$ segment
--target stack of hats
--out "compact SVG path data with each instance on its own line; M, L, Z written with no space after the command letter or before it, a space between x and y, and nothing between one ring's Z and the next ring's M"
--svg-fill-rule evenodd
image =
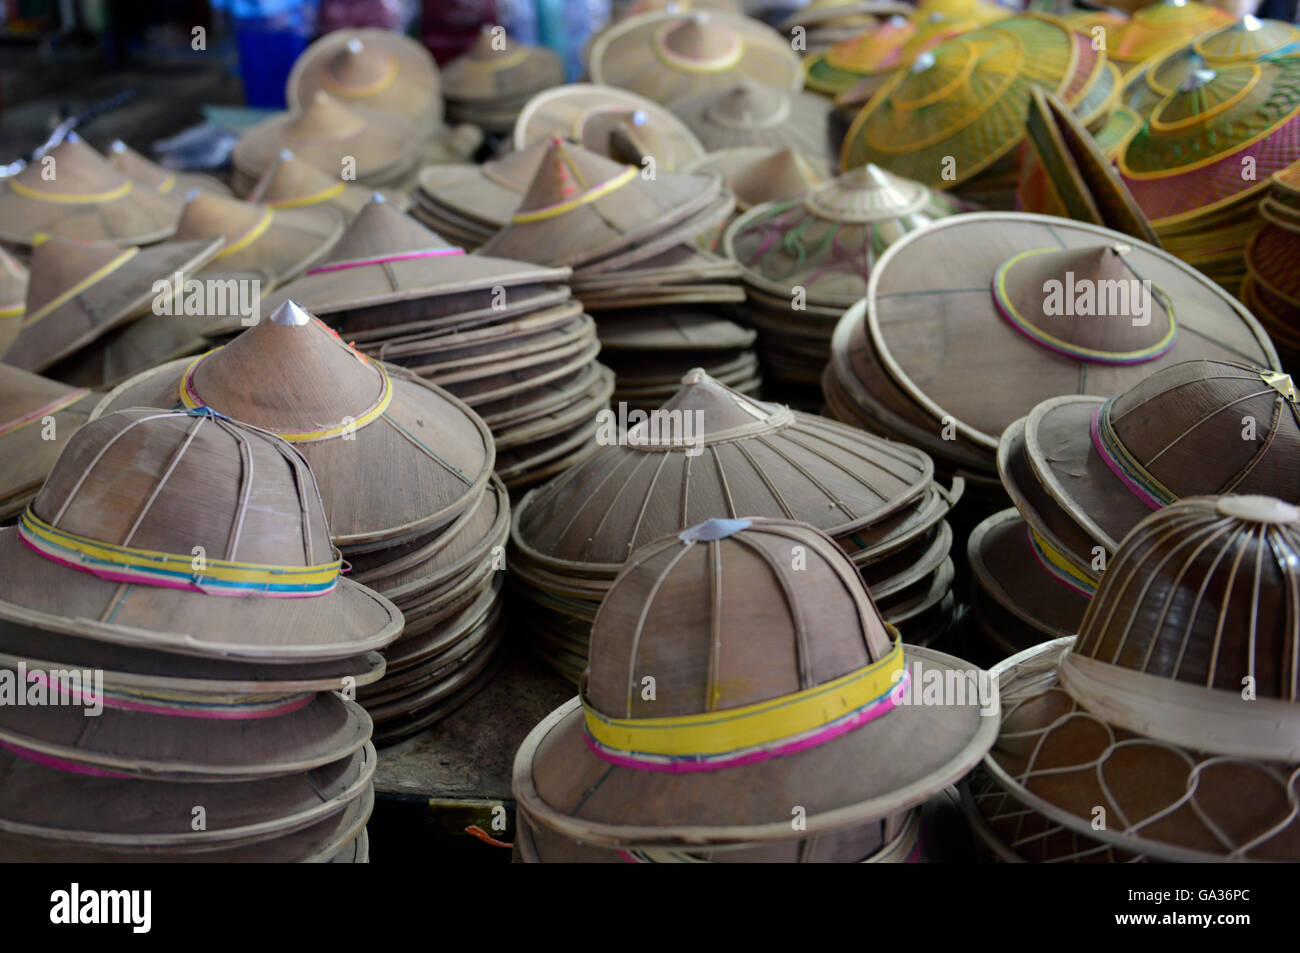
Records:
M1226 360L1197 360L1165 367L1126 391L1106 399L1077 395L1047 399L1005 430L999 448L999 468L1006 488L1027 527L1022 536L1030 559L1020 558L1016 578L1019 592L1059 595L1063 586L1087 598L1092 595L1126 536L1148 513L1186 497L1213 493L1264 494L1300 504L1300 405L1292 378L1275 370ZM1053 607L1046 626L1033 626L1033 611L1022 612L1034 631L1072 634L1082 614L1069 618L1060 603ZM1004 632L1004 639L1020 649L1036 641L1025 628Z
M1160 244L1156 233L1111 163L1082 122L1054 95L1036 87L1031 92L1027 122L1027 146L1023 151L1017 202L1022 211L1065 217L1111 228L1156 245Z
M799 58L792 49L790 40L756 19L719 12L666 12L634 17L614 25L593 40L587 61L592 82L626 88L665 106L750 79L796 93L803 85Z
M1300 825L1295 808L1294 782L1300 762L1297 656L1300 645L1300 508L1268 496L1222 496L1185 499L1149 516L1126 537L1093 600L1074 644L1048 643L1026 653L1000 679L1003 702L999 737L983 765L1005 794L1050 823L1124 853L1164 861L1295 861L1300 859ZM1007 843L1023 822L1004 809L993 829Z
M848 552L886 620L899 625L910 642L923 643L937 636L951 620L953 565L948 556L952 534L943 518L961 490L945 491L934 482L931 459L912 447L885 441L825 419L745 397L697 370L688 375L678 393L658 410L620 431L611 419L597 455L522 499L513 514L511 583L530 605L525 618L538 654L575 681L586 663L589 628L623 561L645 543L708 518L747 516L796 517L826 531Z
M9 345L19 332L27 294L28 274L26 267L0 246L0 356L2 356Z
M770 153L788 149L802 157L806 163L824 177L834 165L831 145L830 108L823 98L804 92L789 92L750 79L733 86L712 90L673 105L672 112L690 128L709 153L735 152L744 149L762 149Z
M215 177L199 173L174 172L153 162L119 139L112 142L109 148L108 159L119 171L138 185L151 189L159 194L179 202L190 190L208 191L228 196L231 192L224 183Z
M351 567L351 577L390 597L407 618L402 636L386 649L387 676L358 694L375 719L381 740L399 736L446 713L448 699L462 700L487 677L499 634L495 626L502 580L497 571L509 519L505 488L491 478L494 456L491 434L480 418L454 397L400 369L369 360L291 301L229 343L199 358L166 364L116 387L96 408L96 415L127 407L205 407L284 437L304 455L318 481L331 536Z
M62 142L11 177L0 181L0 243L14 251L26 252L43 235L109 242L126 247L165 241L175 231L177 220L176 205L151 187L141 187L72 132Z
M1262 322L1274 339L1285 366L1300 373L1300 268L1295 267L1300 258L1300 161L1288 169L1274 174L1271 191L1261 200L1259 208L1265 222L1251 239L1246 251L1247 276L1242 285L1242 300Z
M417 190L413 194L412 215L421 222L468 250L476 249L509 224L514 213L547 152L548 140L540 140L524 148L478 165L445 164L429 166L420 171Z
M957 200L869 165L844 174L792 200L764 204L743 215L726 230L723 251L740 265L748 299L742 310L745 321L758 327L765 377L793 389L817 389L830 354L830 341L840 314L866 294L872 270L883 251L902 235L962 210Z
M1259 224L1258 202L1274 174L1300 161L1300 55L1274 55L1258 60L1208 62L1192 72L1174 91L1155 106L1147 122L1128 139L1117 160L1124 181L1166 247L1236 294L1246 273L1244 249Z
M7 520L21 512L35 495L73 432L86 421L97 398L88 389L70 387L0 362L0 512L0 521Z
M832 360L823 381L828 403L838 418L911 443L932 454L943 471L960 473L989 491L995 510L1006 506L995 460L1002 431L1045 399L1067 393L1116 394L1167 365L1194 359L1243 360L1277 371L1277 356L1264 330L1239 302L1172 255L1121 233L1083 223L1023 213L974 213L943 219L894 243L876 264L866 298L847 311L834 330Z
M504 26L486 26L474 44L466 53L447 64L442 77L442 91L445 98L448 118L458 122L471 123L490 133L504 134L510 132L524 104L540 91L564 83L564 65L560 57L549 48L521 43L506 36Z
M624 163L642 166L646 157L652 158L655 169L672 172L681 171L714 147L705 145L680 117L654 102L627 90L611 86L575 83L547 90L533 97L520 113L512 132L512 146L517 151L524 151L538 141L557 137L570 139L589 150Z
M531 184L510 225L481 247L480 253L573 268L570 284L586 310L596 313L599 333L611 336L626 374L618 374L615 399L646 404L673 393L674 383L690 368L702 365L756 385L757 356L744 340L745 332L718 310L724 305L745 300L736 263L700 248L699 236L723 222L735 203L716 177L645 170L622 165L559 138L551 140Z
M233 422L206 408L175 412L135 408L93 420L75 433L19 525L0 530L0 660L26 703L0 706L0 856L7 860L281 861L365 860L364 827L374 800L371 780L376 762L369 716L350 698L383 671L379 650L401 632L402 615L387 599L344 577L312 473L303 457L274 434Z
M516 755L513 779L519 822L517 857L530 862L903 862L925 860L944 845L918 842L921 805L970 770L991 744L998 726L996 696L982 708L974 693L941 705L920 705L920 678L975 685L985 673L962 660L905 643L882 617L845 555L828 536L805 524L782 519L715 519L637 547L611 586L591 634L591 659L579 695L559 707L530 732ZM792 807L803 823L791 823Z
M425 380L445 388L474 409L491 429L496 442L498 475L509 487L548 477L595 448L587 446L599 411L606 406L613 386L612 374L595 362L599 347L593 323L563 284L570 271L480 255L471 256L378 199L365 207L323 263L266 299L263 310L273 310L291 299L323 319L345 339L373 357L402 365ZM238 330L227 325L213 331Z
M955 189L964 197L990 208L1012 209L1019 175L1018 148L1023 141L1031 91L1036 85L1056 94L1073 110L1094 110L1091 93L1108 75L1105 50L1095 49L1090 37L1073 31L1064 21L1040 13L1010 17L946 40L916 58L910 67L895 71L857 115L842 145L841 166L847 170L870 162L938 189Z
M1105 43L1109 56L1126 70L1149 61L1218 27L1233 23L1235 19L1231 13L1193 0L1162 0L1134 12L1127 18L1118 18L1100 13L1088 14L1089 20L1075 19L1076 27L1087 31L1099 25L1105 32Z
M688 166L686 171L697 174L713 174L720 177L724 186L736 199L735 213L728 224L741 214L759 205L792 200L825 181L827 176L802 154L789 148L774 150L763 147L743 147L710 153Z
M248 201L278 210L317 206L333 208L342 214L349 223L376 192L370 189L350 183L329 174L295 156L291 150L286 149L281 151L247 196ZM404 210L409 200L404 194L389 199Z
M184 288L173 287L176 272L188 275L211 262L224 246L221 237L205 237L164 242L142 248L95 241L50 238L38 245L32 253L25 304L17 331L0 357L7 364L81 386L100 386L114 379L124 359L148 359L152 351L145 347L137 356L120 343L134 324L156 318L153 310L181 295ZM166 282L167 291L159 292L158 282Z
M884 0L811 0L811 2L791 12L777 27L780 32L793 38L798 37L802 40L801 49L811 53L820 52L838 43L851 40L877 24L882 17L905 16L914 11L909 4Z

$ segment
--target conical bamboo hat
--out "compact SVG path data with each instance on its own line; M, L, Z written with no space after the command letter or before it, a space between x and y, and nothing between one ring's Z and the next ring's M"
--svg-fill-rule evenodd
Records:
M871 162L935 188L957 187L1006 156L1022 140L1031 87L1036 85L1064 94L1076 72L1080 45L1063 21L1037 14L1016 17L949 39L918 57L908 69L898 71L858 114L845 139L840 164L847 169Z
M1107 43L1110 56L1122 63L1141 63L1214 28L1231 22L1233 18L1230 13L1192 0L1163 0L1134 12L1127 22L1118 24L1107 32Z
M466 53L447 64L442 75L444 95L448 100L491 103L499 100L525 98L540 90L561 84L564 77L563 65L558 55L549 48L521 43L505 35L503 28L485 27L473 45Z
M25 306L28 278L28 269L0 247L0 357L3 355L19 332Z
M1016 799L1071 830L1163 860L1294 860L1300 856L1286 768L1298 761L1295 653L1300 642L1300 608L1296 604L1300 509L1269 497L1191 497L1150 516L1127 537L1089 608L1076 643L1052 643L1024 653L1018 660L1034 667L1033 682L1002 672L1004 711L1001 734L984 765ZM1122 822L1095 827L1098 806Z
M317 91L323 91L344 101L356 103L409 121L419 129L434 129L442 123L442 108L439 72L432 56L420 43L399 33L381 29L340 29L327 33L309 46L295 61L286 85L286 99L291 108L306 109Z
M776 149L788 148L822 164L831 162L830 106L822 98L809 93L793 93L753 80L747 80L733 86L710 91L673 105L672 112L686 123L709 152L754 146Z
M952 18L936 13L923 19L911 20L894 16L854 38L837 43L824 53L814 54L804 61L805 80L809 88L834 97L837 106L846 105L842 97L861 97L864 89L877 90L885 77L894 70L910 66L919 56L942 42L978 27L980 20Z
M122 245L148 244L168 238L175 230L177 214L174 205L149 188L141 188L73 133L61 143L0 186L0 240L16 245L31 246L38 235L51 235L88 240L100 240Z
M628 89L666 106L709 90L727 87L747 78L793 92L802 87L801 66L787 39L759 21L723 13L699 12L691 14L673 13L650 14L625 20L604 32L593 42L587 64L594 82Z
M699 174L718 174L724 186L736 197L737 211L745 211L766 203L791 201L825 181L824 175L804 156L790 149L773 150L763 147L747 147L711 152L688 167L687 171Z
M1026 421L1027 451L1038 480L1086 532L1113 554L1120 541L1145 516L1184 497L1211 494L1262 494L1300 505L1300 399L1289 375L1228 361L1192 361L1161 369L1124 393L1105 400L1079 397L1057 398L1038 405ZM1242 438L1248 428L1254 439Z
M869 277L882 251L905 233L962 210L956 200L869 164L818 185L798 199L761 206L731 224L723 239L725 253L741 265L746 282L788 301L797 285L804 288L810 302L846 309L865 294Z
M176 232L176 240L222 237L226 243L208 268L209 273L263 272L270 275L275 286L289 281L318 261L338 240L344 229L344 218L338 210L324 205L279 209L204 193L191 193L182 211Z
M76 431L19 526L0 530L0 617L26 625L95 640L185 654L269 661L309 661L353 656L390 642L401 629L401 616L389 601L339 576L341 566L307 462L285 441L202 409L174 412L138 408L101 417Z
M720 181L711 177L661 172L648 181L635 166L622 166L576 145L553 139L525 196L514 215L511 223L479 249L481 254L525 260L541 260L554 266L575 265L605 255L665 229L705 206L719 191Z
M179 294L182 289L173 287L175 273L189 274L202 268L222 250L222 239L212 236L191 240L181 239L143 248L125 247L103 242L86 242L54 237L38 245L33 254L21 329L2 357L6 363L37 372L72 354L118 326L139 316L162 297L157 286L162 281L169 283L165 295Z
M218 179L209 175L173 172L148 159L119 139L110 144L107 156L110 162L129 179L177 202L190 190L195 189L212 192L219 195L230 196L230 190Z
M980 716L977 703L939 706L901 705L897 684L909 658L944 672L973 668L955 658L904 645L885 624L851 563L829 538L807 526L784 520L713 520L638 549L615 582L593 626L591 662L578 697L555 711L525 740L515 761L513 791L531 820L584 841L607 845L728 844L778 841L850 828L913 807L968 770L995 736L995 721ZM627 672L658 671L654 703L627 691ZM805 699L843 690L853 695L805 717L798 714ZM807 829L791 830L789 804L805 805ZM790 571L792 546L807 554L806 570ZM843 772L847 762L870 766L862 772ZM924 755L916 748L919 737L927 738ZM744 725L739 734L716 727Z
M349 546L431 529L449 521L481 493L493 468L493 447L488 429L474 413L446 392L363 357L291 300L230 343L192 362L176 361L127 382L110 393L97 409L97 415L132 406L208 406L229 417L286 437L309 462L319 483L332 536L339 546Z
M88 390L64 385L4 363L0 363L0 407L4 420L0 422L0 519L7 519L27 504L38 489L74 431L87 420L95 399Z
M541 92L528 101L516 121L512 138L515 150L524 150L538 140L556 137L571 139L600 154L639 165L643 155L653 156L658 167L668 171L680 171L708 151L695 134L678 116L652 101L627 90L616 87L574 82ZM621 133L636 153L635 159L613 154L610 137Z
M318 168L296 157L291 150L284 149L266 170L247 197L247 201L278 209L287 209L322 204L337 208L350 222L361 208L376 192L329 175Z
M447 164L428 166L421 170L419 180L421 190L435 201L440 208L445 207L462 216L490 227L494 231L507 226L548 152L549 140L533 140L522 148L480 165L464 164Z

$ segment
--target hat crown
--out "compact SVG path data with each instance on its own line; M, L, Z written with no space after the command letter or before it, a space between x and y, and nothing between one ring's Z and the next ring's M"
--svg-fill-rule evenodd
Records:
M112 193L129 183L128 178L111 163L80 138L70 136L17 174L14 180L27 188L37 192L64 195L86 195L88 201L94 201L97 194Z
M115 546L203 559L280 566L316 566L330 562L332 553L323 507L308 465L287 443L250 427L200 411L172 412L135 408L112 413L85 424L72 435L31 508L37 517L57 530Z
M272 205L285 201L304 198L324 192L342 181L319 168L301 159L287 149L281 151L267 168L249 196L249 201Z
M780 201L799 195L821 182L821 176L801 154L792 149L786 148L745 165L735 171L728 179L728 185L737 196L751 205L772 199Z
M112 144L109 154L109 161L124 175L131 180L145 184L151 188L158 189L168 182L172 175L169 171L131 148L119 139Z
M880 660L890 652L893 640L849 559L828 537L806 525L784 520L755 519L730 522L722 534L708 534L700 541L687 543L674 535L634 553L604 600L592 628L589 671L584 686L585 701L597 711L616 718L654 718L703 714L757 703L811 689ZM653 679L654 692L644 692L646 677Z
M705 110L705 115L714 122L735 128L762 128L778 124L786 119L790 111L790 97L782 90L752 81L745 81L716 95Z
M524 193L535 178L542 164L547 158L550 152L550 141L545 138L539 138L526 146L483 164L481 168L484 175L490 179L514 191Z
M902 217L923 209L930 202L931 192L926 186L893 174L870 164L851 170L811 190L804 201L808 209L820 217L835 221L850 222L867 222Z
M207 192L195 191L189 197L183 208L174 238L177 241L222 236L230 244L242 238L258 225L268 212L267 207L252 203Z
M705 13L682 17L679 22L669 25L662 35L661 42L664 49L678 58L704 65L724 61L735 54L742 41L736 31L726 23Z
M917 32L917 27L902 17L893 17L857 37L834 44L826 54L826 61L834 67L861 73L875 72L893 65L897 60L903 41Z
M344 89L365 89L383 80L396 67L396 57L389 51L376 44L368 44L355 37L342 45L329 59L326 67L331 81Z
M536 211L559 205L607 184L623 174L628 167L574 144L553 137L549 143L535 174L518 208L517 213Z
M367 120L334 97L323 91L317 91L298 113L293 116L285 127L289 138L307 142L320 140L337 139L355 135L365 127Z
M331 250L326 260L327 265L348 261L361 261L384 256L451 247L442 237L413 218L399 211L387 201L368 201Z
M1122 446L1125 455L1177 497L1222 493L1265 494L1300 503L1300 412L1287 376L1236 362L1199 360L1162 368L1110 402L1105 411L1107 429Z
M1295 663L1300 647L1300 508L1272 498L1258 496L1193 497L1173 504L1147 518L1126 537L1107 570L1083 620L1074 653L1104 663L1163 679L1235 694L1249 687L1257 697L1300 703L1300 676Z

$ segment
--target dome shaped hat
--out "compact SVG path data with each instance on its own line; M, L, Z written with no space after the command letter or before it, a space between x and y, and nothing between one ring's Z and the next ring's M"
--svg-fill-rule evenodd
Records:
M107 155L108 160L129 179L175 201L180 201L186 193L193 189L212 192L219 195L230 196L230 190L218 179L209 175L190 173L176 173L150 160L119 139L111 143Z
M462 103L492 102L530 96L535 92L563 83L564 67L558 55L548 47L525 44L496 32L492 27L485 26L472 47L466 53L447 64L442 75L444 96L450 101Z
M5 519L21 511L36 493L73 432L87 420L96 399L87 389L70 387L0 362L0 423L0 519Z
M984 765L1012 797L1056 823L1100 841L1163 860L1296 860L1300 853L1293 787L1300 746L1296 653L1300 642L1299 568L1300 509L1269 497L1189 497L1147 517L1122 543L1093 600L1073 647L1050 643L1026 654L1044 657L1037 683L1026 692L1016 679L1003 677L1002 690L1020 697L1004 706L1001 734ZM1105 827L1096 826L1097 806L1105 810Z
M709 151L679 116L650 100L622 88L575 82L538 93L526 104L515 124L512 139L515 150L523 150L538 140L556 137L571 139L595 152L640 166L642 155L654 156L659 169L677 172ZM636 149L635 159L612 155L610 138L615 132L622 133Z
M295 61L286 85L286 99L291 108L306 109L318 91L409 121L418 128L434 129L443 120L439 72L432 56L420 43L394 31L378 29L341 29L325 34L309 46Z
M1300 406L1295 385L1288 375L1227 360L1199 360L1163 368L1123 393L1110 398L1060 397L1044 402L1032 411L1024 424L1029 460L1041 485L1106 552L1115 553L1121 540L1145 516L1184 497L1212 494L1262 494L1300 505Z
M629 89L658 103L666 105L749 78L795 92L803 86L800 64L787 39L756 19L717 12L649 14L628 19L603 32L592 44L587 63L593 82Z
M916 58L940 43L979 26L981 21L958 16L952 17L936 11L921 17L893 16L855 37L836 43L823 53L815 53L806 58L803 65L807 88L835 98L835 106L845 108L851 103L865 103L892 71L912 65Z
M733 86L706 92L672 106L673 113L688 125L709 152L752 146L759 146L771 149L790 149L807 157L821 166L828 166L832 162L830 143L830 105L822 98L809 93L794 93L754 80L745 80Z
M30 247L37 235L52 235L88 240L100 240L121 245L138 245L161 241L171 236L176 224L176 207L151 189L137 187L135 183L73 133L62 142L0 186L0 241Z
M191 274L211 262L224 246L221 236L186 238L141 248L53 237L38 244L31 257L25 307L18 333L2 356L5 363L33 371L41 371L85 347L114 329L141 316L161 296L156 284L162 280L173 286L175 273ZM172 287L170 294L179 294L182 289Z
M492 470L493 454L490 433L478 417L456 399L437 388L360 355L294 302L285 302L268 318L227 344L193 361L172 362L125 383L106 396L96 413L132 406L209 406L227 416L284 436L311 464L321 489L330 532L338 545L348 546L434 528L451 520L482 492Z
M737 212L744 212L766 203L791 201L826 180L825 176L803 155L789 148L776 150L763 147L743 147L709 153L688 167L687 171L700 174L714 173L720 176L724 186L735 196Z
M898 687L924 670L969 672L972 688L977 670L952 657L907 646L882 621L852 565L830 539L807 526L783 520L715 520L653 543L633 554L611 589L593 630L592 660L577 697L535 727L516 755L513 789L530 821L583 841L606 846L718 845L780 841L840 831L914 807L968 770L994 736L995 717L981 715L978 702L922 706L918 689ZM806 810L806 831L794 831L789 818L794 807ZM793 547L806 556L806 569L790 570Z
M332 176L296 157L291 150L284 149L265 171L247 197L247 201L277 209L287 209L318 205L327 205L340 211L350 222L376 192Z
M0 247L0 356L3 355L20 329L22 316L25 306L28 278L28 269Z
M0 619L115 644L210 657L268 661L309 661L354 656L392 641L401 629L401 616L388 601L340 576L340 559L330 543L323 507L307 462L284 440L202 409L174 412L137 408L100 417L77 430L18 526L0 530Z

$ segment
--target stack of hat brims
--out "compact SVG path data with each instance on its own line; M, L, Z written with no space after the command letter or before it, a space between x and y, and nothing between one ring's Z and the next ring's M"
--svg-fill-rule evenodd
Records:
M19 525L0 530L0 661L11 704L0 705L0 856L7 860L148 861L365 861L375 755L369 716L350 698L384 671L379 650L401 631L402 616L388 600L341 576L320 499L307 462L285 441L202 409L178 413L138 408L95 419L76 432Z
M521 109L538 92L561 84L564 79L564 64L558 55L549 48L521 43L507 36L503 27L484 27L474 44L466 53L447 64L442 74L443 90L448 118L458 122L473 123L489 133L506 134L512 129Z
M516 757L512 782L520 821L516 857L530 862L905 862L922 860L940 845L917 845L921 805L968 771L987 748L996 731L996 698L982 714L975 697L937 707L910 703L918 686L899 687L925 670L974 682L980 671L951 656L904 644L882 618L844 553L824 533L788 519L716 519L637 547L613 583L592 632L591 661L579 696L559 707L527 736ZM647 676L653 691L627 692L627 671ZM805 807L804 825L790 824L791 805ZM924 738L925 757L914 747Z
M333 541L349 564L351 578L385 595L405 614L406 626L400 638L384 650L388 665L385 678L357 693L377 724L376 740L387 742L430 724L483 685L493 672L504 544L509 520L506 490L491 476L494 460L491 434L480 418L452 396L398 368L371 361L345 345L337 335L290 301L228 344L192 361L186 359L161 366L114 389L95 410L97 414L129 406L203 406L285 436L310 463L321 491Z
M1242 285L1242 300L1260 320L1272 336L1286 367L1300 373L1300 268L1295 267L1300 258L1300 161L1288 169L1275 173L1271 189L1261 201L1259 208L1264 223L1251 239L1246 250L1247 276Z
M479 252L572 268L571 288L586 310L595 313L600 334L608 326L616 361L626 373L617 376L615 399L644 406L673 393L675 382L691 367L704 366L751 390L757 386L757 357L751 348L752 336L729 320L719 307L745 300L736 263L699 247L699 235L720 226L735 205L716 177L658 171L650 177L634 166L621 165L582 147L553 138L510 225L491 239Z
M788 386L796 400L798 393L817 390L830 354L831 338L840 315L865 294L871 271L883 250L903 234L963 209L957 200L869 165L815 187L798 198L761 205L738 218L723 236L723 250L741 266L748 299L738 312L746 323L758 327L765 377Z
M1300 856L1293 784L1300 761L1295 647L1300 640L1300 508L1268 496L1189 497L1147 517L1124 539L1088 610L1076 641L1050 641L1009 660L998 680L1003 698L1000 735L983 766L1004 798L986 797L977 805L1003 847L1034 859L1074 859L1083 846L1097 859L1145 858L1163 861L1296 861ZM1019 832L1034 825L1064 832L1027 850Z
M6 520L20 513L34 497L73 432L85 422L98 398L89 389L70 387L0 362L0 512L0 520Z
M468 250L477 249L508 224L547 151L546 141L539 142L478 165L449 164L429 166L420 171L417 190L413 193L412 214L419 221Z
M25 310L28 279L28 269L0 246L0 355L4 354L10 344L20 331L22 316Z
M909 641L920 644L937 637L953 618L951 532L943 519L960 494L960 485L946 491L934 482L930 458L911 447L884 441L826 419L749 399L698 371L691 371L678 393L655 413L619 432L611 423L597 455L523 498L514 511L512 530L511 582L520 597L531 603L524 616L538 654L575 681L586 663L589 628L625 557L648 541L706 518L748 515L792 515L824 529L849 553L887 621L899 626Z
M835 329L831 361L823 380L828 404L837 418L913 444L931 454L944 472L962 474L990 492L990 512L1006 507L996 461L1002 431L1048 397L1083 392L1108 396L1123 391L1162 367L1193 359L1248 361L1270 370L1280 370L1276 353L1259 323L1222 289L1168 253L1125 235L1085 223L1021 213L976 213L946 218L904 237L888 248L872 272L867 297L846 312ZM1112 289L1104 303L1095 292Z
M593 450L589 445L598 412L607 405L613 385L612 374L595 362L599 349L594 323L564 284L570 270L481 255L469 255L381 200L367 204L323 262L263 301L266 312L292 299L319 317L365 354L403 367L463 400L488 424L497 445L497 474L510 487L546 478ZM238 330L228 324L213 331Z

